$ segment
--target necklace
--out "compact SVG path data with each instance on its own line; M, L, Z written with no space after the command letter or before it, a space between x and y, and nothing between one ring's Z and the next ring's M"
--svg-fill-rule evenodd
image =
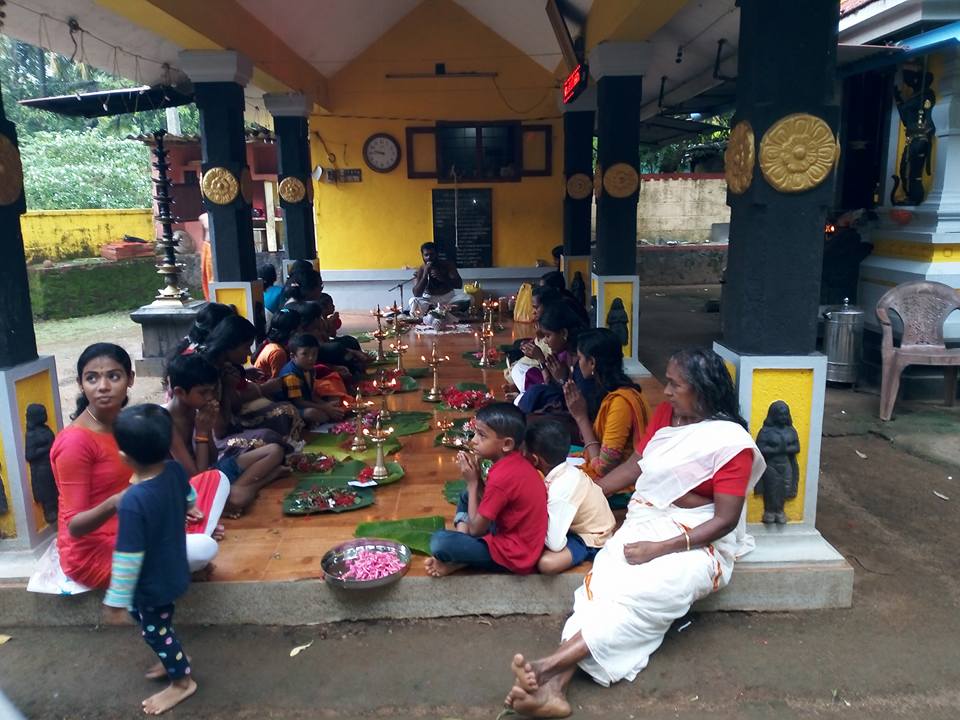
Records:
M90 408L89 404L85 409L85 410L98 424L104 427L107 427L106 423L105 423L96 416Z

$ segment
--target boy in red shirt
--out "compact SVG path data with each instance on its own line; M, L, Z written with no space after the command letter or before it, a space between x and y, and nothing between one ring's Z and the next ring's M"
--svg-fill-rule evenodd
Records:
M472 442L473 455L461 451L457 457L467 488L458 510L455 531L439 530L431 536L431 557L426 560L426 572L433 577L442 577L465 567L528 574L536 570L546 535L548 522L546 489L540 474L519 452L526 430L524 414L511 403L495 403L478 411L475 419L476 433ZM482 458L493 461L482 492L479 462Z

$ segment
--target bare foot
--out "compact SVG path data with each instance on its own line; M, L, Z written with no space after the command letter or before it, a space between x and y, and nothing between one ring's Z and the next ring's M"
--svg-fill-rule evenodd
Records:
M150 715L159 715L169 710L196 692L198 684L188 676L174 681L165 689L145 699L142 703L144 713Z
M243 508L239 508L235 506L233 506L228 502L223 511L222 516L227 519L238 519L242 516L243 512Z
M219 542L223 540L225 536L225 527L221 524L217 524L210 536L216 541Z
M428 575L438 578L443 577L465 567L465 564L451 563L445 563L440 561L434 557L429 557L425 562L425 568Z
M556 686L552 682L530 694L521 687L513 686L505 701L505 705L522 715L535 718L559 718L568 717L572 712L571 706Z
M522 654L516 654L513 659L511 665L511 670L515 674L518 686L530 694L539 688L539 675L532 664L526 661Z
M469 527L468 523L461 521L462 522L456 523L454 527L455 531L462 533L469 534Z
M206 582L211 579L215 567L212 561L202 568L191 573L191 582Z

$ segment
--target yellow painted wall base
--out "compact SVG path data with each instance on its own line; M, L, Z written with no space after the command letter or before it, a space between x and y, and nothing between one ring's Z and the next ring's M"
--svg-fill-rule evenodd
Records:
M627 323L628 339L626 344L621 347L625 359L633 357L632 348L632 340L634 311L633 304L633 284L625 282L610 282L601 280L603 284L603 305L601 312L600 319L604 321L602 325L606 326L606 319L613 301L618 298L622 300L627 317L632 320Z
M800 439L800 452L797 457L799 468L799 483L797 497L785 504L785 513L790 523L803 520L805 480L809 461L809 442L813 389L813 371L809 369L754 369L753 374L751 406L748 420L752 435L756 438L762 427L771 403L781 399L789 405L794 425ZM747 522L760 522L763 514L763 496L752 494L748 501Z
M124 235L139 237L151 242L155 239L152 211L148 209L93 209L89 210L53 210L28 212L21 217L21 224L27 263L34 264L47 260L56 261L75 258L99 256L100 248L105 244L122 241Z

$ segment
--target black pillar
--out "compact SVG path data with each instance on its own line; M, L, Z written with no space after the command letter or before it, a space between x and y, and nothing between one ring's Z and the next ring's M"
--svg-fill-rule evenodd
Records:
M15 126L6 118L0 96L0 256L2 260L0 264L0 367L11 367L37 358L37 352L20 218L26 209L23 187L23 176Z
M639 118L642 84L642 76L607 75L600 78L597 84L597 118L598 140L597 151L599 170L603 172L605 181L609 173L628 168L633 171L633 191L619 198L605 188L600 192L597 202L597 230L596 247L593 256L593 270L598 275L636 275L636 226L638 187L636 183L639 158Z
M303 259L312 260L317 257L314 230L313 206L311 200L311 167L307 118L298 116L280 116L274 115L274 126L279 148L280 202L283 209L286 246L289 260ZM284 183L287 178L292 178L288 190Z
M229 172L238 189L234 196L228 191L220 195L208 191L204 181L204 204L209 216L210 239L212 247L215 281L253 281L257 279L256 259L253 241L251 206L243 191L249 183L246 155L246 143L243 123L245 102L243 86L235 82L195 82L195 102L199 108L202 157L202 169L205 176L212 168L216 174L222 174L221 168ZM230 185L231 179L224 175L224 184Z
M838 123L838 104L835 94L835 68L839 4L834 0L809 0L798 13L795 0L741 0L736 113L732 125L748 120L754 132L756 160L750 184L742 194L728 193L731 216L729 253L722 307L725 345L736 352L751 354L806 354L815 351L820 278L823 253L825 213L832 199L835 173L831 170L822 181L809 189L783 192L784 171L799 181L815 152L825 158L829 150L824 140L828 133L812 134L812 123L795 126L791 133L771 134L769 142L777 140L783 165L770 171L771 184L761 170L763 136L777 122L794 113L808 114L825 121L834 136Z
M565 111L563 116L564 138L564 170L567 189L564 200L563 233L564 254L568 256L590 256L591 246L591 227L592 187L590 183L593 171L594 111ZM586 182L585 188L580 187Z

